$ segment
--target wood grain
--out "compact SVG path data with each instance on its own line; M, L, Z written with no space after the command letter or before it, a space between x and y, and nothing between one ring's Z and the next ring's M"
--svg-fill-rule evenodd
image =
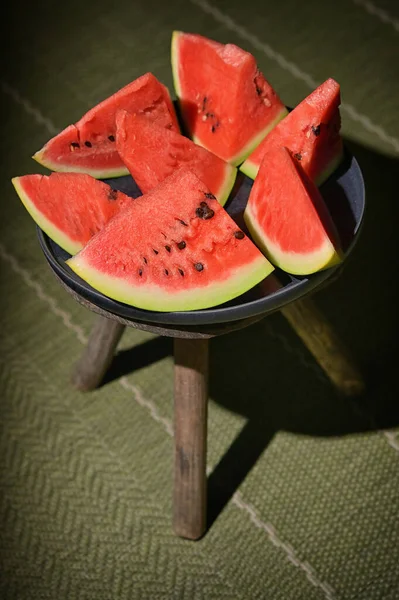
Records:
M174 424L175 432L174 471L173 516L173 529L178 536L194 540L202 536L206 527L206 465L207 431L208 375L208 348L209 342L205 340L198 340L176 339L174 344L175 372Z
M329 322L316 306L311 298L308 297L282 307L281 312L301 339L338 390L348 396L357 395L365 391L365 384L359 369L350 353Z
M118 322L101 316L97 316L86 347L81 357L75 366L72 376L72 382L75 387L82 391L87 391L95 389L101 382L108 368L112 361L116 347L123 333L125 326Z

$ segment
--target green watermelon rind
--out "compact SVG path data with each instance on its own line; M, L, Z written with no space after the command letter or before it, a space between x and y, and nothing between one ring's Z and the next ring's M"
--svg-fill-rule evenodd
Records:
M78 165L62 164L43 158L46 151L46 145L45 145L31 157L38 163L52 171L59 172L67 172L82 173L90 175L95 179L118 178L129 174L127 167L119 167L117 168L104 170L94 169L85 166L79 167Z
M322 246L313 252L299 253L291 252L282 250L275 242L271 241L259 224L251 209L251 205L247 205L244 214L244 220L254 242L272 264L286 272L293 275L309 275L314 273L337 265L342 262L343 257L340 251L336 249L327 236Z
M253 180L255 180L255 179L260 167L260 165L258 165L249 158L248 158L240 165L239 169L243 174L247 176Z
M262 281L275 269L261 254L250 263L237 268L235 274L218 283L214 282L205 287L198 287L188 290L181 290L169 293L159 286L142 284L135 286L131 285L122 279L102 273L88 264L78 253L77 255L67 260L66 264L80 277L95 289L112 299L138 308L160 312L176 312L189 311L208 308L222 304L241 295Z
M82 249L82 244L68 236L56 226L39 211L37 209L20 183L20 177L14 177L11 181L18 195L26 209L37 225L55 242L63 249L70 254L74 255Z
M171 53L171 60L172 72L174 88L178 101L181 97L181 90L179 78L178 74L178 70L177 47L178 39L183 32L177 31L172 32Z
M224 180L223 184L218 192L217 199L221 206L224 206L229 198L231 192L234 186L237 176L238 172L237 168L227 163L226 164L226 168Z

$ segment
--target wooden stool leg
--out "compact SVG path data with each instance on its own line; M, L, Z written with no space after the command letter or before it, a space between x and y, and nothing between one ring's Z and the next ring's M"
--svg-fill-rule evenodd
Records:
M78 390L87 391L95 389L101 382L113 358L115 350L125 328L125 326L116 321L101 316L97 316L86 347L81 358L76 365L72 377L72 383Z
M175 442L174 469L173 526L175 533L179 536L194 540L199 538L205 532L206 524L206 464L207 430L208 374L208 359L209 345L207 339L184 339L176 338L174 344L175 368L175 389L174 412Z
M281 309L282 313L296 332L339 391L349 396L362 393L365 388L365 384L358 368L355 364L347 349L338 337L330 324L311 299L305 298L288 305Z

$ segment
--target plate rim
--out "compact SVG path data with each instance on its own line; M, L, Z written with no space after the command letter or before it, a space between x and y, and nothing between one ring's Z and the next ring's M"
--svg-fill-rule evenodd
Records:
M230 306L218 306L190 311L161 312L142 309L114 300L96 290L79 277L63 262L56 257L53 247L61 248L37 225L36 226L40 246L49 265L67 286L87 300L105 310L116 315L131 321L140 321L157 325L214 325L220 323L225 323L272 312L304 296L313 291L331 278L336 271L343 266L356 245L364 219L365 207L365 188L364 179L359 165L353 154L348 153L351 162L349 170L356 172L356 182L360 184L359 195L362 200L360 215L355 226L353 240L345 252L344 260L337 265L291 282L266 296Z

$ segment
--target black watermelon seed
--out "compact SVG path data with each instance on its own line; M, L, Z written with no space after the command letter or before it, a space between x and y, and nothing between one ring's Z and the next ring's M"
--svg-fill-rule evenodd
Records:
M184 240L180 242L177 245L177 247L181 250L185 248L186 247L186 243Z
M206 202L201 202L199 207L196 210L196 216L202 219L205 220L212 218L214 215L214 210L210 209Z
M215 125L212 125L211 130L213 134L216 130L216 129Z
M204 195L206 198L211 199L216 199L216 198L213 194L209 192L205 192ZM201 204L202 206L202 203Z
M183 220L179 219L179 220L182 225L187 227L188 226L186 222Z
M108 194L108 199L111 201L115 201L117 198L118 190L114 189L111 189Z
M234 237L237 239L242 239L246 236L245 235L242 231L237 231L234 233Z
M142 269L139 269L138 272L139 276L141 277L143 273Z
M153 252L157 255L159 252L155 249L153 249Z
M109 135L111 136L108 136L109 141L114 142L115 140L115 139L114 135Z
M183 275L184 277L184 271L183 270L179 268L178 270L182 277Z
M146 265L148 262L146 257L143 257L143 260Z
M312 126L312 131L315 136L319 136L320 134L320 124L316 126Z
M201 272L204 268L203 264L201 263L196 263L195 262L194 267L198 272Z
M165 245L165 249L168 250L166 251L170 253L171 251L171 247L167 245Z
M166 275L169 275L169 272L166 268L164 271Z
M85 141L85 145L90 148L91 146L92 148L92 146L91 142L87 141Z
M205 111L205 107L208 99L207 98L206 96L203 98L202 111Z
M76 142L72 142L70 145L71 149L80 148L80 144Z
M301 161L302 157L303 156L299 153L295 153L297 154L294 154L294 158L295 158L299 161Z

